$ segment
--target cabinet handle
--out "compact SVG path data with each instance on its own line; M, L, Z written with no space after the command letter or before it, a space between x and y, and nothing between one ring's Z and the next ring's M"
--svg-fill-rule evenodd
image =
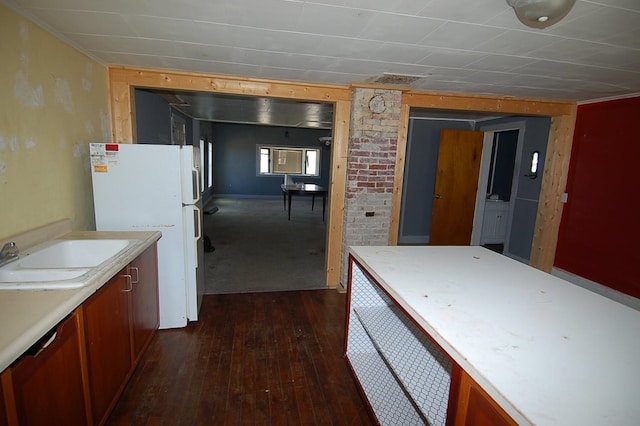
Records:
M136 284L139 283L139 271L138 267L132 267L134 266L130 267L131 271L135 271L135 280L132 280L132 284Z
M441 197L441 195L436 193L433 195L434 200L435 199L440 199Z
M57 331L52 334L52 336L44 343L43 343L39 352L45 349L52 344L55 340L57 336Z
M130 288L122 290L124 292L131 292L133 289L132 280L132 276L129 274L123 274L122 277L126 278Z

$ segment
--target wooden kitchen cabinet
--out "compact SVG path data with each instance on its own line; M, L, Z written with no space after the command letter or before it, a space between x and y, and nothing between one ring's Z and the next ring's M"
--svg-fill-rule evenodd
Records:
M130 264L130 274L132 278L131 305L131 338L132 358L136 364L146 349L159 325L158 277L157 264L157 245L155 244L147 249Z
M8 426L6 407L4 399L4 394L1 384L0 387L0 426Z
M460 387L457 407L456 411L455 426L515 426L517 425L470 376L463 371L460 380Z
M115 404L126 383L132 367L130 336L130 323L129 296L132 290L132 283L126 267L102 287L83 304L87 362L92 411L94 424L102 424Z
M152 244L134 260L102 286L71 314L10 366L0 373L0 426L45 425L81 425L104 424L134 369L152 338L159 323L157 256L156 244Z
M87 424L88 414L86 400L86 389L84 385L82 365L82 343L80 333L80 323L78 310L60 324L3 373L3 391L5 399L13 403L5 408L9 417L2 416L5 422L0 421L0 424L39 425L78 425Z

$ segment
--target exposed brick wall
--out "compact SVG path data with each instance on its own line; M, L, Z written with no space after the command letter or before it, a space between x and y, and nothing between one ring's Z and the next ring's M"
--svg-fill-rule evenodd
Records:
M401 91L357 88L353 92L347 167L347 175L343 243L343 264L341 282L346 287L348 272L348 247L352 245L388 245L393 185L394 179L401 100ZM374 96L382 96L386 108L380 113L375 113L370 110L369 103Z

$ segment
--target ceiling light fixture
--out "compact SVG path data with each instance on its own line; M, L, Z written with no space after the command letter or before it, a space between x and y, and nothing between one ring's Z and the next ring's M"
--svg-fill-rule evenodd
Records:
M522 23L530 27L543 29L556 23L566 16L572 8L576 0L506 0L509 5L514 8L517 17Z

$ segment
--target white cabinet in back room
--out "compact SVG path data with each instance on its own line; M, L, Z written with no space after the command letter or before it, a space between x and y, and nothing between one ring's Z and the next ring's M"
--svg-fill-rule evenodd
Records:
M487 199L485 203L485 207L483 221L482 232L480 244L501 244L505 242L507 225L510 203L507 201Z

